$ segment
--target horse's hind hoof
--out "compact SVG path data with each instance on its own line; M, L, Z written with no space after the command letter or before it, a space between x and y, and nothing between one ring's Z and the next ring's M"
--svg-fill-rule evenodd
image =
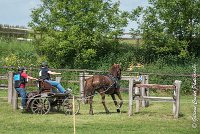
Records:
M120 109L117 109L117 112L120 113Z
M89 112L90 115L94 115L94 113L93 112Z

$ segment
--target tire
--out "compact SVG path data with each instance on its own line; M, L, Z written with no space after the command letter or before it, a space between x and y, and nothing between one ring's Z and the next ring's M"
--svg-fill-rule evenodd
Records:
M37 97L36 99L35 97L31 103L31 109L32 113L37 114L45 114L49 113L50 109L51 108L50 103L48 99L48 98Z
M74 113L74 114L78 114L80 109L80 102L76 97L74 100L75 111L73 112L73 98L69 97L71 98L66 98L63 102L62 107L63 105L63 110L66 115L72 115Z

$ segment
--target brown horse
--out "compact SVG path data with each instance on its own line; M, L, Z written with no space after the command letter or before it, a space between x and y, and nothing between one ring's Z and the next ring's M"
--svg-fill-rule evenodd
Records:
M87 104L89 100L90 108L89 114L93 114L92 101L96 90L99 94L100 94L102 99L102 103L105 109L106 113L109 113L109 111L107 107L106 108L105 99L105 94L107 94L111 95L112 98L116 107L117 107L117 112L120 112L120 109L123 103L123 101L120 92L120 87L118 82L121 78L121 66L118 64L113 64L110 70L108 75L95 75L87 79L86 78L84 90L84 96ZM115 94L117 95L120 100L119 106L116 99L115 98Z

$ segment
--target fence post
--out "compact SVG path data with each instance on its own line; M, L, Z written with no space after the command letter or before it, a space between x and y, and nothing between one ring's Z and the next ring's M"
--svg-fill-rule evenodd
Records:
M133 115L133 87L134 89L133 84L134 78L130 78L129 81L129 114L128 112L129 116Z
M141 96L146 96L147 96L145 90L145 88L143 87L140 88L141 92ZM142 78L141 84L147 84L145 82L146 80L145 75L143 75ZM143 97L142 98L142 107L145 107L146 106L146 102Z
M13 86L13 91L12 96L13 94L12 99L13 110L16 110L18 107L18 94L16 90L14 88Z
M8 103L12 104L12 100L13 86L13 72L9 71L8 74Z
M175 100L173 104L173 108L174 118L178 118L180 109L180 93L181 81L177 80L176 79L174 83L175 87L174 93L175 97Z
M80 84L79 82L80 90L80 95L83 103L84 101L84 85L85 77L85 73L83 72L79 74L79 80Z
M135 88L136 102L136 112L139 112L140 104L140 98L142 98L138 96L140 93L140 89L139 88L135 86L134 88Z
M61 82L61 78L63 77L56 77L56 82L60 82L59 83Z
M144 84L149 84L149 75L145 75L145 80ZM145 88L145 92L146 96L149 96L149 88ZM149 105L149 100L146 100L145 103L145 107L148 107Z

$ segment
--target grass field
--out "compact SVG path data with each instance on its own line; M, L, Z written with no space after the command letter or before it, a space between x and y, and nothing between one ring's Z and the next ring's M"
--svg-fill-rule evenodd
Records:
M94 97L94 115L88 115L89 109L89 105L81 104L80 114L75 116L76 122L76 134L200 134L200 121L197 122L197 128L192 128L192 116L194 109L193 96L181 96L180 118L176 119L173 118L172 109L172 103L168 102L150 102L150 106L146 108L141 108L139 113L134 113L133 116L128 117L128 94L123 92L124 104L122 108L121 113L116 113L115 108L110 96L106 96L106 102L111 114L105 114L99 95ZM65 134L73 134L73 116L67 115L60 113L53 112L46 115L37 115L29 113L23 113L19 110L13 111L12 106L7 103L7 90L0 90L0 134ZM198 104L197 115L199 121L200 114L200 107ZM133 108L135 111L135 104Z

